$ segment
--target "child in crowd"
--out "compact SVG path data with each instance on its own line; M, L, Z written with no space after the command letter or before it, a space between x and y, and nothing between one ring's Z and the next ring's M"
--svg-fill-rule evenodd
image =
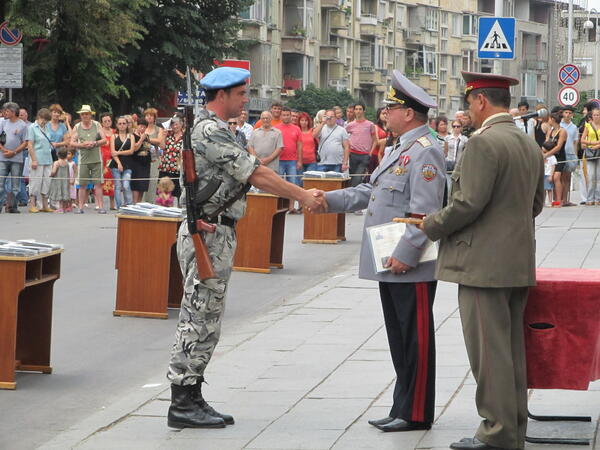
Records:
M553 155L544 159L544 170L545 174L544 183L544 188L546 192L548 200L545 206L551 206L553 199L554 184L552 180L553 178L554 171L557 161L556 157Z
M172 180L168 177L162 177L159 181L157 187L157 195L155 200L155 204L167 207L173 207L174 198L172 195L175 186Z
M67 150L67 158L69 169L70 186L69 187L70 197L72 205L77 205L77 191L75 187L75 180L77 177L77 165L73 160L74 154L74 150ZM69 212L72 208L70 205Z
M49 190L49 196L52 201L58 203L59 208L54 211L57 213L63 213L71 211L71 202L69 189L70 185L69 164L67 158L69 153L64 148L60 148L57 152L58 160L53 163L50 175L52 178Z

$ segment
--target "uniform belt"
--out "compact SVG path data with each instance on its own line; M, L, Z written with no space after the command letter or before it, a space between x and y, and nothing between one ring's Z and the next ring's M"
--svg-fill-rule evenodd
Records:
M220 224L231 227L235 227L236 223L236 220L227 216L219 215L218 217L206 219L208 223L216 224Z

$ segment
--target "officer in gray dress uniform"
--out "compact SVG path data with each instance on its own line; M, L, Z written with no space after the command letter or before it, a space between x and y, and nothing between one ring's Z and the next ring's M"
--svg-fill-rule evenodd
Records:
M388 417L368 422L383 431L404 431L430 428L434 418L435 350L432 308L436 287L434 275L435 261L418 263L428 239L424 233L412 225L407 225L406 231L388 262L390 272L376 273L368 236L364 230L360 259L359 278L378 281L391 355L397 377L394 393L394 402ZM325 197L326 203L319 211L336 212L367 210L364 227L391 222L396 217L414 216L418 217L441 210L445 183L444 153L427 127L427 115L429 108L436 107L435 102L424 90L414 84L396 70L393 74L392 86L386 100L388 112L388 128L400 135L396 145L388 149L379 166L370 177L370 181L351 188L315 194Z
M272 170L260 164L259 160L241 147L228 127L227 120L239 116L248 100L246 86L250 72L244 69L221 67L210 72L200 81L206 92L207 107L196 118L192 133L192 144L198 181L194 187L196 216L216 226L214 233L201 232L217 278L201 280L198 275L194 245L185 220L180 227L177 242L177 253L184 281L184 292L167 376L171 384L171 403L168 413L168 426L176 428L216 428L235 423L232 416L215 411L203 398L201 390L205 369L219 340L226 293L236 247L235 224L245 214L246 202L245 193L249 184L276 195L298 201L308 207L317 206L318 200L312 193L282 179ZM207 190L211 192L208 198L200 199ZM186 205L184 192L179 203Z

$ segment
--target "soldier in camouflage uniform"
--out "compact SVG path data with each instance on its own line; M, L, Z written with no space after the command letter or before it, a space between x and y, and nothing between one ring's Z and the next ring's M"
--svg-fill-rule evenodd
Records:
M185 221L180 227L177 244L177 251L184 280L184 294L167 376L171 383L172 401L168 416L168 425L177 428L223 427L234 422L233 416L219 413L207 404L201 394L201 384L204 380L204 372L218 342L225 303L225 297L236 247L235 222L244 216L246 205L245 193L248 182L273 194L299 201L308 206L316 206L320 201L310 192L284 181L273 171L261 165L258 159L251 155L236 142L234 134L228 129L227 120L239 116L248 100L246 93L246 81L251 74L247 70L221 67L207 74L201 82L206 91L207 107L196 119L192 134L192 144L198 181L195 193L200 197L208 190L212 193L198 208L198 217L217 225L214 233L202 232L217 278L201 281L198 275L193 242ZM182 196L180 204L187 204Z

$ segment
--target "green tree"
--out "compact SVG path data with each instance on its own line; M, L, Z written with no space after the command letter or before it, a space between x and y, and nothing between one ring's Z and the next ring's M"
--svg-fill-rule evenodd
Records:
M357 101L352 97L348 91L338 91L334 89L320 89L311 84L303 90L299 90L295 92L295 96L286 104L291 108L306 112L313 116L321 109L327 109L337 105L343 108Z
M132 110L133 106L160 105L164 100L164 94L185 88L185 82L176 72L185 73L187 65L204 72L212 68L214 59L221 59L224 55L234 56L244 50L243 44L237 40L237 33L241 25L238 16L240 12L251 5L254 0L154 0L152 6L143 9L137 17L138 21L148 31L142 42L131 43L125 50L128 62L127 66L121 67L120 81L128 90L122 93L117 109L124 112Z
M71 111L83 104L91 104L95 109L106 108L109 104L109 97L116 97L127 89L118 83L119 69L127 63L122 49L140 40L145 29L139 22L137 15L142 8L148 6L151 0L94 0L76 1L48 0L11 0L9 4L7 18L13 26L23 31L25 46L25 80L27 99L34 103L57 101Z

